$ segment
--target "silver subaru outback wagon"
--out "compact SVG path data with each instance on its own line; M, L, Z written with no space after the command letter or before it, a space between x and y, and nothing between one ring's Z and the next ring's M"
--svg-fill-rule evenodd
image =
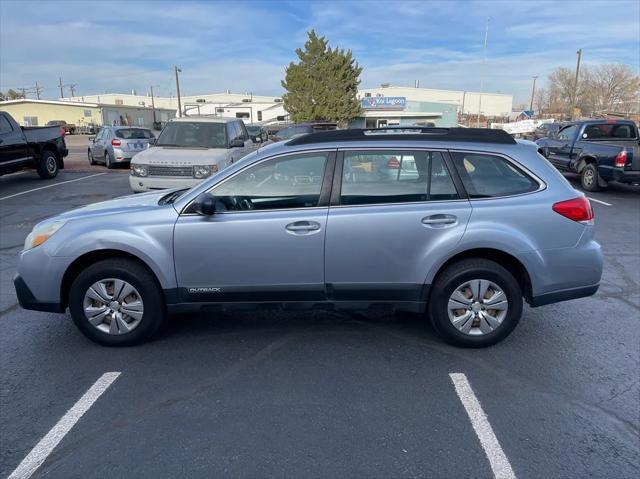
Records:
M499 130L415 128L400 132L384 130L349 130L314 133L262 148L191 189L157 192L120 198L76 209L39 223L26 239L14 283L21 306L28 309L70 313L78 328L92 340L105 345L132 345L152 337L170 312L258 307L360 309L383 305L392 309L423 314L448 343L470 347L489 346L503 339L514 329L522 314L524 300L534 307L592 295L597 291L602 273L602 254L594 235L593 213L589 203L544 158Z

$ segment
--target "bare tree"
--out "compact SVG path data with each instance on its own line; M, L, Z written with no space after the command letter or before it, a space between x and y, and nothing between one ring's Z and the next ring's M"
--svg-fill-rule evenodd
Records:
M605 111L638 112L640 108L640 79L627 64L606 64L590 68L586 73L585 102L592 108L592 113Z
M549 92L544 88L537 88L534 99L534 108L537 117L540 117L550 110L550 101Z

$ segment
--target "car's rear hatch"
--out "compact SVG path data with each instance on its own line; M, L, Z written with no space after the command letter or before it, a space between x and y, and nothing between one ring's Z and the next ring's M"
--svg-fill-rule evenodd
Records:
M150 141L153 137L149 130L138 128L122 128L116 130L115 134L116 138L112 141L113 146L117 147L126 152L130 152L135 153L146 149ZM118 141L121 145L116 145Z

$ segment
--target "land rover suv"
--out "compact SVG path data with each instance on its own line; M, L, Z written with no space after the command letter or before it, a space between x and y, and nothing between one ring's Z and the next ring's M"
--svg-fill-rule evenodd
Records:
M150 142L149 148L138 153L131 160L129 183L134 192L142 192L152 190L194 186L203 180L227 167L253 150L254 145L241 119L203 116L178 118L167 123L155 142Z
M406 128L401 133L384 130L349 130L314 133L262 148L194 187L125 197L76 209L38 223L26 239L14 281L20 304L27 309L62 312L68 308L77 327L92 340L105 345L131 345L150 338L170 312L198 310L217 311L243 307L365 309L373 306L423 314L447 342L466 347L488 346L506 338L521 318L524 300L534 307L595 294L602 274L602 254L594 235L593 213L589 201L532 148L519 144L502 130Z

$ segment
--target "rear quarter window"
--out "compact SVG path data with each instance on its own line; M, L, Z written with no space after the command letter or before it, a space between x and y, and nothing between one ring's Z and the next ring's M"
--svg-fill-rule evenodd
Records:
M452 156L464 186L470 198L491 198L509 196L527 193L538 190L539 184L522 170L504 158L495 155L487 154L459 152L453 152Z

